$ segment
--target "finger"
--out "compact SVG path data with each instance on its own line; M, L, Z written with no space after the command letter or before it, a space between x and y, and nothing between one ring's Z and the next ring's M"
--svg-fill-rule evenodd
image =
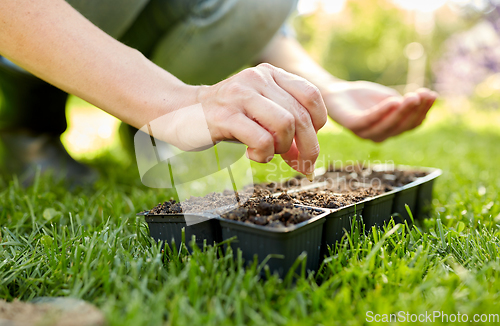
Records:
M404 98L403 101L399 107L388 115L387 117L364 132L360 135L361 137L371 139L377 142L382 141L386 139L390 136L391 131L398 127L402 120L420 105L420 99L417 94L413 93L407 93Z
M309 115L315 130L317 131L326 124L327 118L327 111L322 97L317 87L308 81L300 77L268 64L260 64L259 68L269 72L277 85L283 89L296 99L307 111Z
M414 128L422 124L422 123L426 117L426 116L428 112L435 102L438 96L439 95L435 92L431 91L431 92L426 100L426 110L423 111L419 117L415 122L415 125L412 127Z
M263 95L271 101L286 109L293 118L294 123L294 127L293 129L296 134L294 136L299 138L304 137L308 137L316 133L311 119L306 109L291 95L275 83L272 83L261 90ZM285 154L291 148L288 146L285 151L278 152L280 154ZM314 136L315 142L317 142L316 136ZM301 131L297 135L297 130ZM312 129L309 131L306 129Z
M396 109L401 105L401 99L398 97L391 97L384 100L355 119L352 119L353 123L345 126L357 134L361 133L376 124L383 120L386 116Z
M316 133L313 128L305 128L296 126L296 136L289 151L281 156L294 169L304 174L311 174L314 170L315 163L319 155L320 149Z
M250 96L246 101L244 109L247 116L259 124L268 131L270 132L274 139L275 154L280 154L285 153L289 150L295 135L295 120L294 115L280 105L265 97L260 95L256 96Z
M301 173L306 173L300 170L302 170L298 160L299 152L299 151L295 142L294 140L288 152L281 155L284 161L291 167L297 171Z
M420 109L418 114L409 126L404 130L410 130L420 125L425 118L428 112L432 106L434 102L437 97L437 93L433 92L425 88L417 90L417 94L418 94L421 100L421 104Z
M412 129L416 126L417 121L423 116L424 118L429 108L428 105L427 100L430 91L426 89L420 89L416 91L416 93L420 100L420 105L409 114L401 120L400 124L389 133L389 137L395 136Z
M290 149L287 153L281 155L284 161L290 166L297 171L301 173L306 175L311 174L314 170L315 162L317 158L317 154L314 161L303 158L300 152L298 145L296 141L294 141ZM319 144L316 150L319 156Z
M233 114L228 120L230 138L236 139L248 146L247 153L248 158L257 162L266 163L270 161L273 157L275 152L274 145L274 138L269 132L257 123L243 114Z
M316 131L313 126L312 120L306 109L291 95L276 84L271 84L263 91L263 95L268 97L273 101L288 109L295 119L295 147L289 152L290 146L283 156L284 160L291 166L298 171L307 174L314 170L314 164L319 154L319 146L317 138Z
M403 131L410 130L421 124L425 118L429 110L432 106L437 96L437 93L431 91L425 88L420 88L422 89L417 90L417 95L418 94L421 100L421 105L417 117L410 123L412 124L407 125Z

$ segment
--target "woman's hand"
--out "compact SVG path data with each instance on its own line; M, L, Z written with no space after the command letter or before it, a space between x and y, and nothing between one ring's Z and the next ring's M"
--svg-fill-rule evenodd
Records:
M418 90L402 96L394 90L388 87L373 83L364 81L349 82L339 81L330 85L327 91L322 92L330 116L343 126L351 130L360 137L378 142L412 129L420 125L437 97L437 93L424 88Z
M298 171L306 174L313 172L315 162L319 154L319 146L316 133L326 123L327 117L326 108L321 95L316 86L302 78L284 71L269 64L262 64L254 68L246 69L231 77L212 86L199 86L197 99L202 105L213 143L224 140L238 140L248 146L247 155L252 160L263 163L268 162L273 158L274 154L281 154L284 160L292 167Z

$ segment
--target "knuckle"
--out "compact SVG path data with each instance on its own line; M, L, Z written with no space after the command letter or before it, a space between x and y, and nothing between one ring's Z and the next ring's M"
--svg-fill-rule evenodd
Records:
M267 162L265 157L262 155L260 155L256 153L254 153L250 158L254 161L260 163L265 163Z
M274 66L268 63L259 63L261 64L257 65L257 68L261 69L270 70L274 70L275 68Z
M322 110L326 110L323 103L323 99L319 90L315 85L304 79L300 81L302 81L302 88L301 86L303 97L303 103L307 108L315 110L321 109Z
M259 150L264 150L268 148L273 147L274 143L274 139L273 138L270 134L267 133L263 135L257 140L256 145Z
M241 83L235 82L228 84L225 88L225 94L230 97L235 97L240 98L246 100L250 99L253 95L253 92L247 87Z
M295 123L295 119L293 115L287 111L286 112L280 119L280 126L279 124L280 129L279 131L283 132L287 132L294 129Z
M317 105L322 102L320 101L322 100L320 91L319 90L315 85L307 81L305 81L303 89L303 93L309 105Z
M267 163L271 161L274 157L274 155L269 155L264 158L264 163Z
M246 80L247 79L261 83L261 82L265 82L265 78L262 72L257 68L249 68L247 69L246 69L241 72L242 76L244 76Z
M251 160L260 163L264 163L262 155L258 155L260 154L254 149L249 148L247 151L248 157Z
M216 110L210 118L210 124L217 128L224 134L229 134L232 126L237 125L239 120L238 113L226 110Z
M222 92L226 95L234 95L239 94L244 91L244 85L237 82L232 82L227 84L222 88Z

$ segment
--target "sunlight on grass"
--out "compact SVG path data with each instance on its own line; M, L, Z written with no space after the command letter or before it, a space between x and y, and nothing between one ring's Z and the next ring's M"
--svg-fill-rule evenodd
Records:
M371 230L366 234L358 227L327 255L318 274L301 276L294 283L272 276L262 279L257 264L245 268L240 253L209 246L189 254L185 248L178 252L153 244L143 219L134 215L171 197L169 189L149 189L140 183L134 164L120 160L114 153L115 144L104 147L92 162L105 176L93 187L68 192L64 183L54 183L45 175L25 190L15 182L2 182L6 186L0 190L0 292L3 298L26 301L39 296L72 296L85 299L102 309L110 325L286 325L364 325L367 311L378 313L441 311L448 314L459 312L470 314L497 313L500 271L500 206L498 201L500 185L498 111L483 111L473 107L459 115L440 101L422 127L380 144L360 139L332 122L319 135L322 153L338 160L391 160L402 164L439 167L445 171L435 184L432 218L409 230L403 225ZM254 163L256 180L265 181L272 166ZM294 175L290 168L285 174ZM280 163L278 156L272 163Z
M113 147L120 146L120 142L117 133L120 121L107 113L76 97L72 96L67 105L67 112L68 128L62 136L62 141L69 153L76 159L92 159L102 154Z

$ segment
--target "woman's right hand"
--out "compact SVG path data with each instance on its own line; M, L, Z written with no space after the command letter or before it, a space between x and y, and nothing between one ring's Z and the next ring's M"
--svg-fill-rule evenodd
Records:
M306 174L312 173L320 150L317 138L317 131L327 122L327 111L321 95L316 86L304 79L268 64L261 64L256 67L243 70L237 74L212 86L200 86L197 90L197 100L202 106L213 143L225 140L236 140L248 145L247 156L252 160L263 163L269 162L275 154L281 154L283 158L291 167L300 172Z

